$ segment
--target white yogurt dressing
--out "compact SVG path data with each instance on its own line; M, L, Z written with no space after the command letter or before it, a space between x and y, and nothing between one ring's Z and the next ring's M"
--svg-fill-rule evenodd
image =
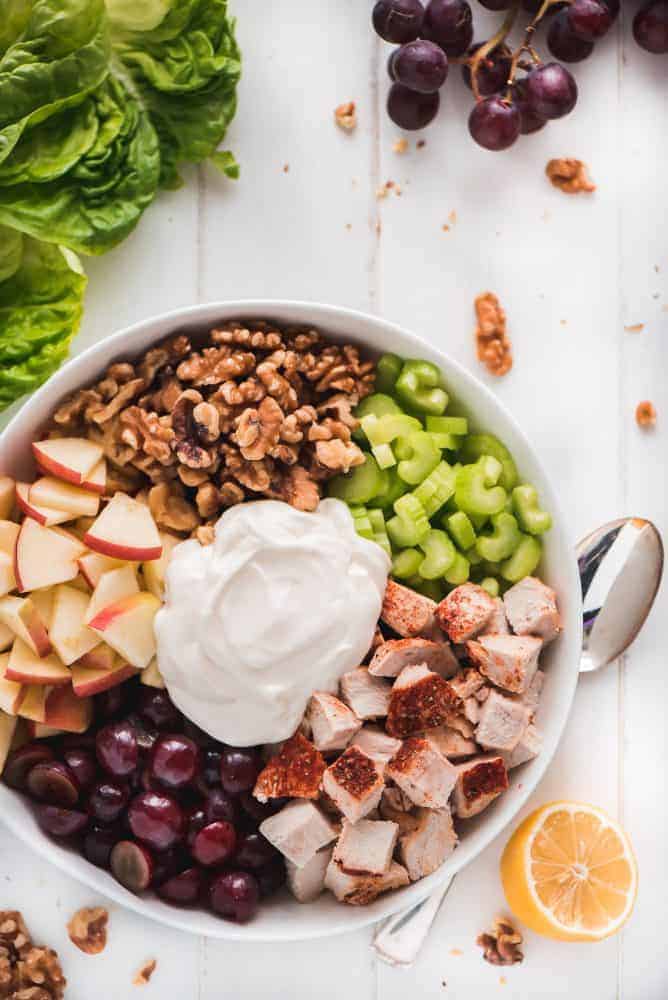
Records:
M314 690L335 691L341 674L359 665L370 646L380 611L391 560L377 544L357 536L348 507L337 499L325 499L314 513L301 512L280 501L256 501L229 508L218 520L214 544L203 548L195 539L175 546L167 572L165 603L155 619L159 666L173 700L186 716L217 739L238 746L277 742L294 734Z

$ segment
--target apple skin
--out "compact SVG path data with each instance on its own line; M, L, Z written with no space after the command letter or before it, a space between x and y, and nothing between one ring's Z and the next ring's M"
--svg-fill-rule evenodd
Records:
M109 560L109 557L103 556L99 553L87 552L78 561L80 572L93 591L96 587L103 573L119 568L122 564L115 560Z
M67 583L75 579L79 572L77 560L85 550L84 544L69 532L59 527L44 527L31 518L26 518L21 527L17 537L14 555L14 567L18 590L23 593L60 583ZM57 543L57 535L69 544L64 548L63 542ZM22 565L26 572L21 572Z
M35 655L28 645L17 638L12 648L4 675L7 680L12 680L27 685L49 685L53 686L66 685L70 682L70 670L64 666L56 656L52 656L41 658Z
M120 662L110 670L101 669L93 670L82 667L76 664L72 667L72 682L74 693L79 697L88 697L110 689L127 680L138 672L135 668L123 661Z
M100 643L99 645L82 656L72 666L72 668L76 666L91 671L109 671L113 669L115 664L116 655L112 649L105 643Z
M103 457L82 482L80 487L103 497L106 487L106 480L107 474L106 461Z
M30 485L26 483L16 483L16 502L18 507L26 516L31 518L36 521L41 525L47 527L63 523L71 519L72 515L64 511L39 507L31 503L29 496Z
M159 558L162 553L162 546L144 547L132 547L116 543L97 537L89 531L84 535L83 542L91 549L99 553L121 561L134 562L146 562Z
M19 598L12 595L0 600L0 621L12 630L16 636L31 644L37 656L45 657L51 654L53 650L46 627L37 608L30 597Z
M49 454L48 448L54 449L54 441L32 442L32 449L35 460L41 470L76 486L81 486L91 473L102 457L102 449L83 439L79 447L88 451L89 455L94 456L89 465L85 465L78 469L67 465L57 459L53 454ZM61 439L71 441L74 439Z
M90 726L93 715L93 703L91 699L77 697L71 685L52 689L46 700L44 720L40 720L47 726L74 733L84 733Z
M68 520L74 520L80 516L91 516L96 517L99 511L100 499L99 495L83 488L63 481L52 476L43 476L30 485L28 502L42 509L68 512Z

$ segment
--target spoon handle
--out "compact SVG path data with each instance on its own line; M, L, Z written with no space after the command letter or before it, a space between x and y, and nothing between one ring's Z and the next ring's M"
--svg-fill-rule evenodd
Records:
M390 965L406 967L413 964L419 953L442 903L454 880L454 876L441 885L431 894L411 908L394 915L381 925L374 938L372 945L379 958Z

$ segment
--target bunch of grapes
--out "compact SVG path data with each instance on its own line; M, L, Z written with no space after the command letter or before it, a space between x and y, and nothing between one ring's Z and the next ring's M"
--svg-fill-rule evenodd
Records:
M576 104L579 89L572 74L562 63L576 63L590 56L596 41L608 33L619 13L621 0L478 0L487 10L508 12L498 32L487 41L474 45L473 14L468 0L430 0L425 7L420 0L376 0L372 15L373 26L382 39L400 46L390 53L387 70L392 81L387 100L387 112L394 123L406 130L422 129L436 117L440 102L439 91L446 81L451 63L461 63L464 81L473 91L476 101L469 117L469 130L476 143L490 150L504 150L513 145L521 134L530 134L544 127L548 121L566 116ZM648 0L636 14L633 24L634 37L640 46L651 53L668 53L668 0ZM533 47L533 38L541 20L550 17L546 43L555 61L543 63ZM506 43L521 8L532 15L519 45L513 52Z

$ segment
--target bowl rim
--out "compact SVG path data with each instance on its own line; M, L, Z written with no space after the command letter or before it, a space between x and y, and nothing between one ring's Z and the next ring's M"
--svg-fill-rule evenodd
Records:
M514 821L543 778L562 739L575 694L582 637L582 613L569 622L570 637L566 647L574 651L572 669L563 681L561 717L552 720L556 734L551 748L544 750L532 763L532 776L514 789L514 803L507 816L491 817L481 830L474 849L459 847L435 873L402 889L385 895L369 907L347 907L339 903L340 917L312 929L300 927L296 934L287 921L285 927L270 929L252 923L241 925L218 919L204 929L193 925L204 912L199 909L189 910L163 904L155 897L138 897L111 880L109 874L52 841L36 826L27 828L0 808L0 821L18 838L63 872L144 917L186 932L227 940L255 942L311 940L334 934L351 933L418 904L437 888L472 862ZM155 327L155 343L170 335L158 330L167 324L173 331L214 321L210 314L264 317L295 312L305 314L292 320L281 318L278 322L308 323L327 333L327 320L351 322L372 329L380 342L387 332L441 359L447 369L455 372L460 380L498 412L523 446L542 479L541 489L553 516L555 534L562 535L565 521L559 500L541 460L521 426L502 401L478 377L438 347L404 326L360 310L303 299L251 299L217 300L171 309L129 325L93 343L70 359L19 407L0 434L0 467L4 440L16 432L28 410L39 409L49 398L54 405L62 396L88 381L87 376L77 380L75 374L99 359L98 371L123 353L132 357L134 341L141 341ZM566 539L560 540L568 573L567 595L581 611L580 581L575 553ZM5 794L16 794L0 784L0 804ZM139 350L149 349L146 343Z

